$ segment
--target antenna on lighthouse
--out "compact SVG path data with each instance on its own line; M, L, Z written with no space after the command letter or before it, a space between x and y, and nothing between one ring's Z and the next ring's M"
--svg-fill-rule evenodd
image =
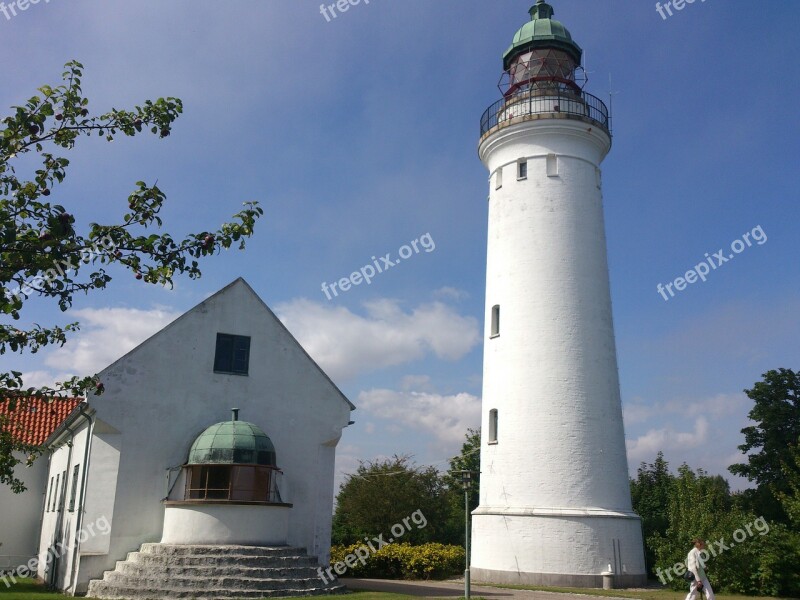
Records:
M608 76L609 80L609 89L608 93L609 97L609 129L610 127L610 121L613 115L613 96L619 93L619 91L612 91L613 88L612 83L612 77L610 71Z

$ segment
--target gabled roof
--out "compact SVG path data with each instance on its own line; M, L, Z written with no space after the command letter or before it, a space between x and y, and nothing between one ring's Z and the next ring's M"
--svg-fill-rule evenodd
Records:
M33 398L21 398L16 400L14 409L10 411L10 399L0 400L0 414L9 417L4 429L9 431L22 443L34 446L40 446L65 420L81 402L83 398L57 398L53 399Z
M351 402L327 374L310 355L272 310L247 282L244 278L239 277L180 316L108 366L99 375L101 380L103 373L124 360L137 351L151 340L174 326L182 320L189 317L207 303L216 298L224 295L236 286L243 286L261 305L269 316L277 325L294 343L307 358L315 369L325 378L342 401L347 404L351 411L356 410L356 406Z

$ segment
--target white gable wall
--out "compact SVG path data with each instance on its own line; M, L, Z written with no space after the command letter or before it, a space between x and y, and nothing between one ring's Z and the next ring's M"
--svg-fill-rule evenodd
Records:
M109 478L98 473L99 465L91 462L86 506L114 506L108 555L81 556L78 592L85 591L89 580L99 577L142 543L160 541L164 509L161 501L167 494L167 469L185 463L191 443L207 426L230 418L230 407L241 408L240 418L262 427L275 444L278 466L284 470L281 489L284 501L293 503L289 527L289 544L305 548L323 563L328 560L332 509L335 446L349 421L351 406L243 280L238 280L167 327L99 374L106 390L102 396L89 400L100 418L118 431L119 470L115 490L101 483ZM249 376L214 374L213 368L217 332L251 336Z
M47 456L41 457L29 467L25 467L26 456L16 453L15 457L24 462L15 469L15 473L23 482L28 490L20 494L14 494L9 486L0 484L0 572L13 570L22 565L26 565L30 559L36 556L39 526L47 473Z

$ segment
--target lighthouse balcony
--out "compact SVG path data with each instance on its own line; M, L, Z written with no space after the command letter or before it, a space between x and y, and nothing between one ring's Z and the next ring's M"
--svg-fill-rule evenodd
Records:
M561 118L582 120L600 127L610 135L610 120L608 108L600 99L586 92L556 87L550 88L534 88L517 92L494 103L482 115L480 127L481 139L502 128L528 120L555 118Z

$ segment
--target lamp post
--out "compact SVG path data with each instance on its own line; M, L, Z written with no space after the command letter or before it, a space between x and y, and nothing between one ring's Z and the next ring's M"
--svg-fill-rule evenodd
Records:
M469 498L469 492L471 487L473 471L467 470L460 471L462 478L462 485L464 490L465 506L465 550L466 554L465 558L464 587L466 600L470 600L470 534L469 527L470 523Z

